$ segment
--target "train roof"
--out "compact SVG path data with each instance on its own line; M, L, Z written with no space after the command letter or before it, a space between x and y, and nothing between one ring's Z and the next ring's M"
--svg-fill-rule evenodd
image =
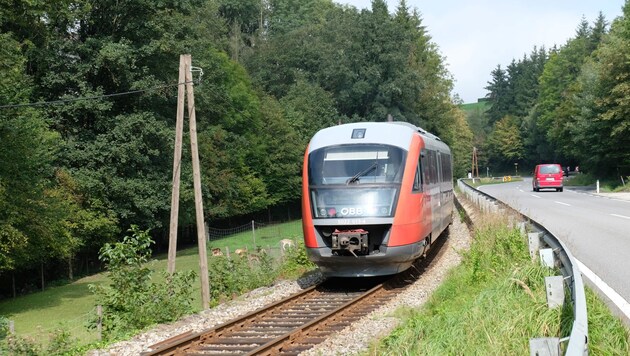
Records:
M319 148L347 143L356 143L359 139L361 143L384 144L391 145L399 147L405 150L409 149L412 137L418 134L423 137L427 148L438 150L445 152L450 152L448 146L438 137L415 125L405 122L359 122L334 126L323 129L317 132L310 141L309 148L309 153Z

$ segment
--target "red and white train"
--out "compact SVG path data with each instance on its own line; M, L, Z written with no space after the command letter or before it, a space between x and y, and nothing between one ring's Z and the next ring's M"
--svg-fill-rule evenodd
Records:
M406 122L360 122L330 127L317 132L311 140L304 156L302 196L302 219L305 244L308 256L326 276L347 277L363 277L395 274L406 270L419 257L426 253L431 245L452 222L453 200L452 158L449 147L436 136Z

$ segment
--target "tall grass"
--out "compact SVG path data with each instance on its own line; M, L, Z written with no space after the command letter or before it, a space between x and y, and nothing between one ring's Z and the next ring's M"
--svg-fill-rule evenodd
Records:
M568 336L571 328L572 306L566 302L563 308L551 309L547 307L544 277L558 273L531 261L524 240L517 228L508 228L507 219L487 216L484 223L477 227L471 249L465 255L462 264L451 271L448 278L436 291L424 307L418 310L402 311L399 315L408 315L404 322L390 335L371 348L369 353L373 355L505 355L528 354L530 338ZM590 349L602 355L629 354L628 341L629 331L589 292L589 345ZM602 327L602 331L594 331L593 327Z

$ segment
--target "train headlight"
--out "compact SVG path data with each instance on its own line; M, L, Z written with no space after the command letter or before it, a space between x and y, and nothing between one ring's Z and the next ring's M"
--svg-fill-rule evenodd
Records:
M328 211L328 215L333 217L336 216L336 212L337 213L335 208L330 208Z
M319 211L320 216L325 217L327 212L326 209L322 208Z

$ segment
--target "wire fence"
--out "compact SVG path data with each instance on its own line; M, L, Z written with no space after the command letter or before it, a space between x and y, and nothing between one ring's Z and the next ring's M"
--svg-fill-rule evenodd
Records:
M51 341L52 335L63 333L69 334L72 339L80 339L84 342L92 342L101 340L99 324L99 319L95 308L89 312L79 315L74 318L65 320L54 325L50 325L50 323L41 323L47 326L38 325L33 332L20 332L22 326L9 319L8 331L8 335L16 335L23 339L33 342L43 342L44 345ZM94 325L90 329L89 325Z
M239 244L253 248L269 246L277 247L281 240L291 239L297 244L302 238L302 226L299 220L287 223L264 223L253 221L236 227L224 229L207 226L206 231L206 236L208 241L213 245L219 245L224 243L235 248L239 248Z

